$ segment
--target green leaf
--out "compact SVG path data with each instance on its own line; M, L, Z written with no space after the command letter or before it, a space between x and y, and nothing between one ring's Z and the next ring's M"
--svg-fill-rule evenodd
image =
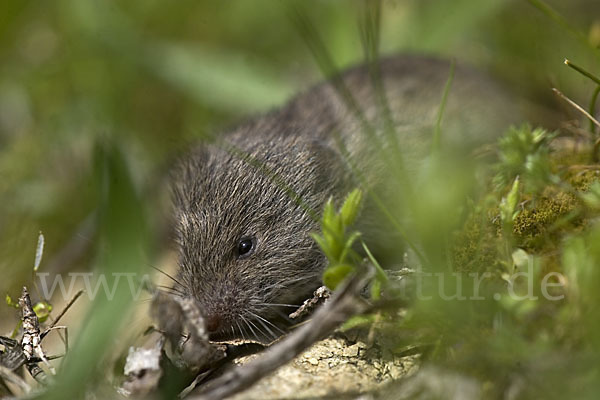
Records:
M362 191L359 189L354 189L346 198L341 208L340 213L341 219L343 226L351 226L354 222L359 211L362 200Z
M33 309L39 320L39 322L45 322L48 318L53 309L52 305L46 302L39 302L39 303L34 304Z
M11 307L18 308L19 308L17 303L13 302L12 298L7 294L6 295L5 300L7 305Z
M378 279L374 279L370 288L371 298L373 300L379 300L381 296L382 282Z
M329 198L324 207L322 219L322 224L325 226L335 226L336 215L334 210L333 203L331 198Z
M511 189L507 196L503 198L500 204L500 213L503 224L512 224L512 223L518 214L518 211L516 210L519 199L519 177L517 176L514 181Z
M510 208L510 213L509 211L508 215L514 215L518 202L519 198L519 177L517 176L514 181L511 190L508 195L507 200L508 207Z
M319 246L329 260L332 261L332 253L329 247L327 240L323 237L316 233L310 233L311 236Z
M367 256L373 265L376 271L376 279L377 279L385 283L386 283L390 280L389 279L385 271L373 255L366 244L366 243L362 242L363 249L364 249L367 255Z
M339 258L339 262L345 262L345 260L348 254L351 250L353 243L361 236L361 232L353 232L349 238L347 239Z
M327 247L328 251L328 257L331 263L339 262L343 247L343 234L334 234L331 229L325 226L323 229L323 237Z
M376 318L376 314L368 314L366 315L357 315L350 318L341 326L341 331L346 331L357 327L368 326L375 322Z
M329 267L324 271L323 276L323 283L331 290L335 290L338 285L349 275L355 270L355 266L348 264L338 264Z

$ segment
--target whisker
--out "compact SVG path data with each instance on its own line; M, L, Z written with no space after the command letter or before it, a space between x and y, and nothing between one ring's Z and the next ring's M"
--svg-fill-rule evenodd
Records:
M169 274L159 268L152 265L148 265L152 268L169 278L174 282L181 286L185 286L182 283Z
M242 330L242 327L240 327L239 321L235 321L241 336L242 336L243 341L244 340L246 340L245 333L246 332Z
M257 318L261 321L263 321L271 326L283 334L285 334L285 331L278 327L270 321L261 316L250 311L249 312L250 314ZM271 333L273 332L269 329L269 330ZM264 328L268 329L267 327Z
M309 275L311 276L307 276L294 279L283 282L278 282L267 286L262 289L263 292L265 292L275 288L281 289L286 288L294 284L304 281L310 280L314 280L318 277L315 275Z
M299 305L290 304L276 303L255 303L256 305L261 306L273 306L282 307L297 308L301 306Z
M185 293L173 290L174 289L167 287L163 287L165 288L158 288L158 292L159 291L166 294L182 298L185 297Z
M295 322L291 317L290 319L289 314L287 314L280 310L276 310L277 314L281 317L286 321L289 323L293 323Z
M242 316L240 316L252 333L254 337L258 337L258 336L252 327L249 323L249 321Z
M251 320L248 321L266 338L272 337L274 339L278 337L268 328L262 323L260 324L268 331L266 332L265 332L257 325Z
M139 299L134 302L134 304L142 304L150 302L154 299L152 298L149 298L145 299Z
M182 295L186 294L181 290L170 286L164 285L156 285L157 288L161 288L161 290L165 291L169 291L175 293L177 293Z
M258 320L262 326L267 332L269 335L265 334L257 325L252 322L251 323L259 330L267 337L270 335L272 337L275 338L277 337L272 330L265 325L262 321Z

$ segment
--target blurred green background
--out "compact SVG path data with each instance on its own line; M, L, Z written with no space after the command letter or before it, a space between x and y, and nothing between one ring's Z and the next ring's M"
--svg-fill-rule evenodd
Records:
M30 285L38 231L43 231L47 240L41 270L55 274L101 266L104 271L146 271L170 247L168 171L174 160L196 141L218 134L244 116L280 105L296 93L323 78L321 71L289 16L291 5L307 15L339 68L359 62L363 57L359 28L366 2L349 0L306 0L297 2L266 0L181 0L174 2L151 0L114 1L70 0L40 1L8 0L0 1L0 293L18 297L22 284ZM382 2L381 54L406 51L439 54L489 70L505 79L520 95L544 103L553 102L552 85L580 103L586 105L594 88L586 79L563 65L565 57L595 73L600 67L600 2L596 0L547 0L565 20L557 22L525 0L408 0ZM123 305L130 301L120 292L116 302L97 302L83 328L79 349L66 376L73 382L86 383L111 339ZM507 365L527 351L512 344L514 329L499 352L511 349L517 356L506 357ZM15 321L14 309L0 306L0 320L12 328ZM454 322L470 316L461 309ZM65 398L65 393L57 389L55 398ZM481 346L476 343L473 354L481 354Z
M322 74L288 16L290 2L264 0L192 1L169 2L153 0L119 1L57 0L48 2L7 0L0 3L0 292L18 296L20 286L30 280L38 232L42 230L47 238L43 269L51 273L86 269L94 259L97 228L93 225L101 195L93 154L95 143L109 139L119 147L132 174L139 207L150 228L155 254L169 246L167 222L169 211L167 173L172 161L197 139L216 134L245 115L281 104L296 92L319 80ZM566 56L595 71L600 65L590 48L600 43L600 2L592 0L549 1L581 34L574 36L525 1L489 0L409 0L383 2L381 52L419 51L442 54L495 71L527 95L541 96L541 102L551 98L550 85L555 85L577 100L588 101L592 88L583 78L562 65ZM365 3L357 1L306 1L292 3L307 14L340 67L361 61L362 54L358 25ZM0 306L0 316L11 311ZM122 225L133 223L124 217Z

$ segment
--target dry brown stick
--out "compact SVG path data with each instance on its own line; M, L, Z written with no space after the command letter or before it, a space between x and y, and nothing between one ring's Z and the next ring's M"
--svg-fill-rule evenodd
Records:
M600 127L600 122L594 118L591 114L565 95L562 92L555 88L551 89L560 97L583 114L594 124ZM600 149L600 139L597 139L594 144L593 149L592 157L594 162L598 161L598 152ZM569 65L571 64L566 64Z
M572 106L579 111L591 121L596 125L600 127L600 122L594 118L591 114L565 95L559 90L555 88L551 89L560 97L567 102Z
M63 309L59 314L52 322L50 326L41 334L42 338L50 331L51 331L65 314L78 298L83 294L84 290L79 290L75 295Z
M22 294L19 300L19 305L21 309L22 315L23 336L21 340L21 347L27 361L30 361L34 355L40 358L41 360L48 368L53 375L55 374L55 369L48 361L41 346L40 326L38 318L32 306L30 297L26 287L23 287ZM30 363L26 363L28 367L32 367Z
M359 294L371 277L363 275L353 277L350 281L333 294L330 300L318 310L310 321L293 332L286 338L270 347L263 355L248 364L231 369L222 376L209 383L208 388L190 399L194 400L213 400L225 398L248 388L260 379L290 361L314 343L334 331L337 327L351 316L365 311L368 306L365 300L361 299Z

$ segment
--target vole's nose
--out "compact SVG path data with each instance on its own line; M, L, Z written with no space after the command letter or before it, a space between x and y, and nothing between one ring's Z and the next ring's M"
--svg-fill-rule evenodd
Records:
M205 317L205 319L206 327L209 332L209 333L213 333L217 331L218 331L222 324L222 318L217 314L212 313Z

